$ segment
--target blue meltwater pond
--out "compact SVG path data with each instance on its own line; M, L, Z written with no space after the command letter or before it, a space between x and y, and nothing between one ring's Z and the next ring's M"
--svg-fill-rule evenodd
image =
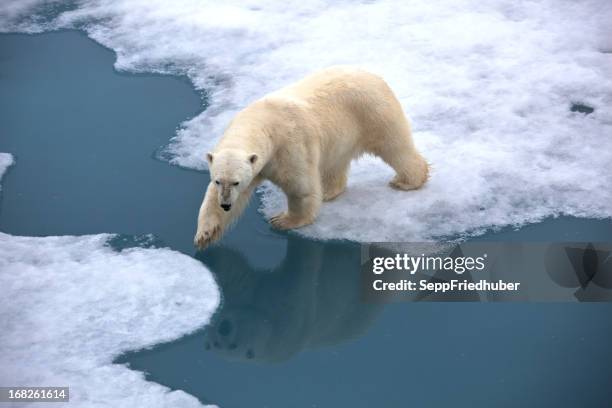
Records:
M114 54L75 31L64 31L37 35L0 35L0 151L14 154L17 164L4 176L0 212L0 231L15 235L73 235L109 232L122 234L115 244L136 242L141 234L154 234L157 243L198 258L213 271L223 294L223 302L209 327L170 343L116 357L116 362L146 373L146 379L192 394L201 401L225 407L494 407L608 407L612 360L609 344L612 333L611 304L568 304L438 303L366 304L360 301L359 272L360 249L358 243L316 241L273 231L258 213L256 197L234 229L217 245L199 254L192 247L197 210L209 178L207 173L178 168L156 159L156 153L173 135L177 126L206 107L205 95L198 95L185 79L167 76L122 74L113 70ZM612 221L560 218L519 229L486 234L479 240L543 241L612 241Z

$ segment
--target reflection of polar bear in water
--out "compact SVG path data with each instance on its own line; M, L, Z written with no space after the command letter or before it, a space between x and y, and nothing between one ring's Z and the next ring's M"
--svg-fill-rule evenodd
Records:
M280 266L270 271L253 270L241 254L222 248L210 248L203 260L216 273L224 298L223 306L206 333L206 347L232 359L264 361L283 361L304 349L338 343L364 334L383 306L379 304L364 304L360 298L360 249L358 245L322 243L289 237L287 256Z

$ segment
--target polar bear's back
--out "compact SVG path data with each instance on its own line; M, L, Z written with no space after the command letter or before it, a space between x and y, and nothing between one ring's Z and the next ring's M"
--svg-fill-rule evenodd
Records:
M364 70L349 66L334 66L314 73L293 84L268 95L270 98L301 106L309 122L317 124L323 154L335 160L345 156L353 157L372 150L388 133L410 135L410 127L401 105L386 82L379 76Z
M387 100L390 96L395 99L389 87L381 77L367 71L352 66L332 66L309 75L297 82L268 95L288 98L312 104L325 104L333 102L352 103L358 100L365 102Z

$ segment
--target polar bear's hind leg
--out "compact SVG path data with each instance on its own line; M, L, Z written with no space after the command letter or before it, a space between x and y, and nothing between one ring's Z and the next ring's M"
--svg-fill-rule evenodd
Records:
M412 140L410 129L407 123L400 123L399 126L393 126L385 132L378 140L371 152L382 159L396 171L395 177L390 181L389 185L393 188L403 190L412 190L420 188L427 180L429 175L429 165L416 149Z
M420 188L428 179L429 168L428 164L421 155L415 152L411 152L405 151L403 158L395 160L395 158L387 159L383 158L397 173L393 179L388 184L393 188L401 190L412 190Z

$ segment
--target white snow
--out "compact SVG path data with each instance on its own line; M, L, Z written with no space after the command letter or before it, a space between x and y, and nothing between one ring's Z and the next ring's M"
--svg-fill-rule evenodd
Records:
M145 381L143 374L111 362L123 352L139 349L175 339L205 325L219 303L219 293L211 274L196 260L168 249L132 248L117 252L105 245L110 235L47 237L18 237L0 233L0 286L3 292L0 302L0 383L5 386L70 386L70 406L149 407L175 406L188 407L202 407L198 400L182 391L172 391L158 384Z
M384 76L396 92L414 126L416 143L433 166L432 177L424 189L414 192L396 192L385 186L393 173L379 160L368 158L353 165L347 192L334 202L325 204L315 224L298 231L308 236L373 241L405 241L480 233L486 228L522 224L561 214L588 217L612 217L612 110L612 25L612 3L606 0L575 1L563 0L481 2L477 0L415 1L388 0L363 2L341 1L257 1L149 0L80 0L75 10L63 12L53 20L14 17L26 13L11 0L4 5L11 13L0 13L1 30L36 31L74 27L86 30L90 37L117 52L116 69L187 74L198 89L206 90L211 105L205 112L183 124L165 152L172 163L194 168L205 168L204 153L212 148L235 112L262 95L296 80L314 70L335 64L355 64ZM281 209L285 200L277 190L264 187L263 212L268 217ZM573 102L586 104L596 110L588 115L569 111Z
M0 151L0 182L7 169L13 164L14 164L14 160L12 155L7 153L1 153ZM1 189L1 183L0 185L0 191Z
M203 327L209 320L220 301L219 291L210 272L198 260L165 248L130 248L117 252L106 244L113 235L105 234L85 236L39 237L17 237L0 232L0 351L0 383L4 386L70 386L70 407L203 407L198 400L182 391L172 391L158 384L146 381L143 374L112 363L113 359L122 353L173 340ZM0 177L13 160L10 154L0 153ZM45 405L32 402L32 407Z

